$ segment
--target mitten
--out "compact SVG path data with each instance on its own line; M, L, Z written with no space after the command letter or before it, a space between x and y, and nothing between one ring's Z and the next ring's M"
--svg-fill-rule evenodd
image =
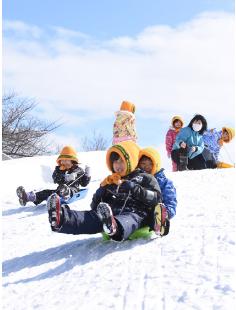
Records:
M91 171L90 167L86 165L85 168L85 174L88 178L89 177L91 176L91 172L90 169Z
M76 173L72 173L68 174L66 172L65 177L65 181L67 182L74 181L76 178L77 174Z

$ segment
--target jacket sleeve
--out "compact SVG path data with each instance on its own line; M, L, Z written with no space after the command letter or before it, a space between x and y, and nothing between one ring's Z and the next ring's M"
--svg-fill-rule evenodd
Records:
M79 180L75 182L78 186L80 185L84 187L86 187L89 183L91 179L91 177L86 174L84 170L80 167L78 167L72 172L75 173L76 173L76 179L77 179Z
M168 218L170 219L175 216L176 212L177 203L176 194L176 189L172 181L166 178L164 181L162 187L161 185L162 191L162 200L167 209L168 214Z
M90 205L90 206L92 210L96 210L97 207L100 202L103 201L104 198L106 193L106 187L99 187L93 196L92 201Z
M160 187L156 179L152 175L148 174L144 173L146 174L143 174L143 179L141 183L142 184L136 184L132 190L131 191L132 195L135 199L140 201L146 205L150 207L153 207L157 205L157 203L161 201L161 192Z
M52 176L54 183L59 184L61 184L65 183L64 172L59 169L59 165L58 167L57 165L54 171Z

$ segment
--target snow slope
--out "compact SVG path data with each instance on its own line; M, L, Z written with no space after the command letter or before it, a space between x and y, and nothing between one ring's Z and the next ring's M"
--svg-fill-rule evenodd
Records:
M29 204L25 207L20 207L15 192L16 186L23 185L28 190L56 187L51 182L51 175L55 165L56 156L19 159L3 162L1 170L4 182L2 186L2 252L3 268L2 285L3 309L12 310L41 309L70 310L105 309L150 310L155 309L171 310L200 309L204 310L213 309L232 310L235 306L235 196L233 186L235 175L235 169L174 172L166 171L167 176L173 180L177 189L178 207L176 216L172 221L169 235L161 239L128 241L121 243L102 241L100 234L91 236L85 235L78 236L58 234L51 232L45 202L36 207ZM108 173L105 163L105 152L80 153L80 159L83 165L91 165L92 181L89 186L89 193L85 199L71 205L76 210L89 209L91 198L101 179Z

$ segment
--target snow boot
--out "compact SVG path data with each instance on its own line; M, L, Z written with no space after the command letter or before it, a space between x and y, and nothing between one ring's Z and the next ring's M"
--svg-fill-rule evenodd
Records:
M170 222L168 218L168 215L167 210L163 203L158 203L155 208L154 211L154 232L161 237L167 235L169 232Z
M57 191L58 195L64 199L64 200L68 200L71 196L70 193L71 195L71 191L69 187L65 184L62 184L58 186Z
M54 193L48 198L47 202L47 206L49 218L49 221L51 225L52 230L55 231L59 230L60 226L61 227L63 220L63 209L60 201L60 197L55 193Z
M111 209L108 203L100 202L97 208L97 214L103 224L103 229L106 234L110 236L112 236L116 234L117 230L117 225Z
M179 153L179 163L177 165L177 170L180 171L188 170L187 166L188 164L188 158L187 153L185 150Z
M17 195L19 199L19 202L21 206L25 206L27 202L34 202L36 199L36 195L33 191L29 192L26 192L23 186L19 186L16 191Z

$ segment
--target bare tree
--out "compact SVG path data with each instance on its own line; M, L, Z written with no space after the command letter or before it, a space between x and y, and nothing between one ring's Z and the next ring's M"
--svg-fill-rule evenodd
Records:
M31 157L36 155L49 154L50 152L48 149L49 145L46 141L46 135L60 126L57 122L48 123L38 119L34 116L32 112L37 105L34 100L31 99L18 97L16 94L12 93L12 94L3 96L2 103L2 151L4 154L13 158L26 157Z
M97 133L94 129L92 138L88 138L87 136L83 139L82 144L82 150L85 151L90 151L105 150L107 149L108 141L103 137L101 133Z

